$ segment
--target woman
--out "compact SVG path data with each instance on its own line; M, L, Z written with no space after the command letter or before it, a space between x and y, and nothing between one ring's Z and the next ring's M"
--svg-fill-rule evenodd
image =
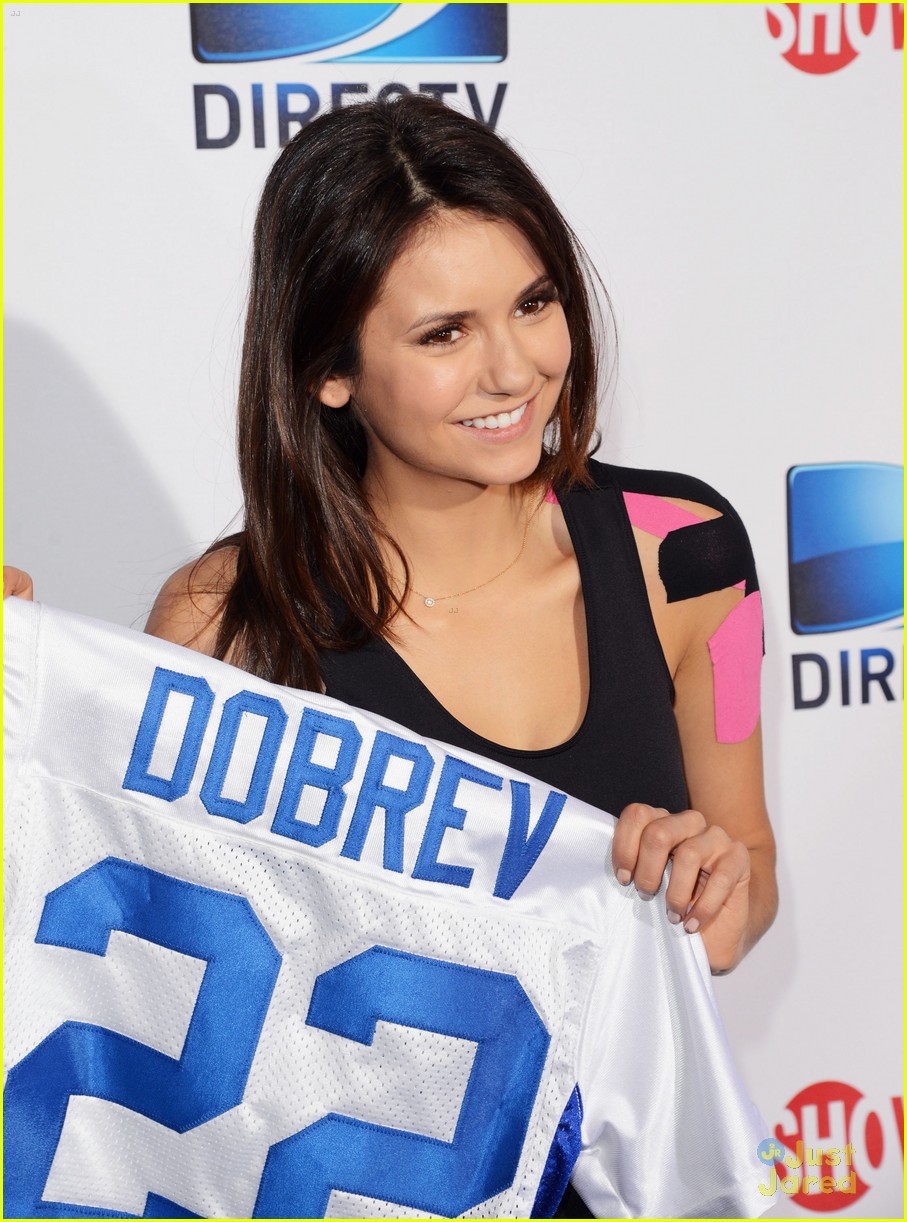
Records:
M654 898L669 858L674 861L665 900L671 921L703 936L713 973L730 971L767 928L776 908L773 839L764 804L756 697L761 644L755 576L746 537L731 507L708 487L686 477L605 467L590 460L596 409L596 319L578 244L543 187L513 151L487 128L428 98L411 95L390 103L364 103L315 119L285 148L269 176L259 208L240 386L239 443L246 526L165 583L146 631L220 657L271 680L318 690L527 772L620 817L612 855L619 880Z

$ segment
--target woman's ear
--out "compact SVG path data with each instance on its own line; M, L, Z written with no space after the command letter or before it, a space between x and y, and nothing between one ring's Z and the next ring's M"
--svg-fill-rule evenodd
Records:
M334 376L325 380L318 392L319 399L326 407L338 409L344 407L349 403L351 396L351 379L343 376Z

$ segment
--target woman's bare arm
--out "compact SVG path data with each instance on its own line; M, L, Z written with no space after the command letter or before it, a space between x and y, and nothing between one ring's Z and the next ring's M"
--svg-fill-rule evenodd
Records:
M760 724L742 741L718 741L714 681L709 639L745 596L741 589L729 588L669 603L659 572L658 539L637 530L637 541L656 626L675 685L675 711L691 810L671 813L639 803L624 809L615 834L614 863L622 882L632 880L643 893L657 892L668 860L673 862L666 898L670 919L703 936L713 973L731 971L772 922L777 908L774 838L765 805ZM702 520L718 516L714 509L690 502L676 502ZM749 647L761 649L761 641L752 641Z
M235 577L237 548L225 547L209 553L177 570L165 583L157 597L145 627L147 633L210 655L214 653L225 599Z

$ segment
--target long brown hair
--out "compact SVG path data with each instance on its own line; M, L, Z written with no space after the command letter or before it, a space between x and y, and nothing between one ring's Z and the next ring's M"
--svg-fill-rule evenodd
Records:
M245 505L244 531L214 546L238 545L236 577L224 603L215 652L265 679L309 689L320 688L319 651L352 649L385 631L402 604L386 573L378 539L395 548L372 512L360 486L366 459L366 435L350 409L323 407L317 393L328 376L357 374L359 331L389 269L421 224L440 209L455 209L509 222L525 234L554 282L566 316L572 347L571 360L534 481L588 482L585 460L595 432L599 318L581 246L542 185L521 158L486 126L422 95L352 105L313 120L285 147L266 181L257 215L238 403L239 465Z

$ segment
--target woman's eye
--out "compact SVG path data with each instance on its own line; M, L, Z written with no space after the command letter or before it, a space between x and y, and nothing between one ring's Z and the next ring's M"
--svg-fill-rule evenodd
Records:
M435 346L444 346L457 342L463 333L461 328L452 326L448 326L437 329L422 337L420 343L424 345Z
M521 303L517 308L517 313L523 316L534 316L540 314L550 302L554 298L541 296L528 299Z

